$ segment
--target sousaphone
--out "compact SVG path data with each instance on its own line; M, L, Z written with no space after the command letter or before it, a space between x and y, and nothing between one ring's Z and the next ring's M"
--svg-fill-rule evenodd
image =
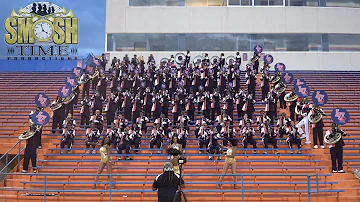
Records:
M281 73L280 72L276 72L278 73L274 73L276 74L271 78L270 83L272 83L273 84L278 82L281 78Z
M228 56L226 59L227 66L228 65L234 65L236 61L236 57L235 57L231 55L232 56Z
M75 93L73 90L70 95L63 100L63 103L67 104L71 102L75 97Z
M322 119L323 115L323 114L319 108L317 107L316 107L311 110L310 111L308 115L309 122L313 124L317 123Z
M50 110L52 110L53 111L58 109L62 107L63 103L61 102L59 102L50 106Z
M326 132L328 133L325 133L324 137L324 141L325 143L330 145L333 144L337 143L340 139L341 139L342 135L341 133L334 134L330 133Z
M213 58L212 56L210 60L213 65L214 65L220 61L220 58L217 56L213 56Z
M205 58L203 56L199 55L198 55L194 58L193 63L195 66L199 66Z
M160 63L166 66L169 60L168 58L162 58L160 61Z
M19 136L18 139L21 140L26 140L34 136L36 132L40 131L42 128L42 126L33 124L34 130L28 131L26 131Z
M181 53L177 53L175 56L175 62L178 64L180 64L185 61L185 54Z
M284 96L284 100L287 102L292 102L296 100L297 100L298 96L296 93L290 92L288 93Z
M279 83L275 86L275 91L279 94L283 93L286 89L286 85L281 82Z

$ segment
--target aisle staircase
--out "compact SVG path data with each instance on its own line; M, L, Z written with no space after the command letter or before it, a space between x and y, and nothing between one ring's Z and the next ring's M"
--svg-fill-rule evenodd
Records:
M360 72L338 72L294 71L293 75L297 78L304 78L312 90L326 90L329 96L328 104L323 109L327 115L331 113L332 108L337 107L347 108L351 116L351 121L342 127L348 135L345 139L344 158L345 174L332 174L329 149L312 149L310 145L303 146L302 154L290 154L284 139L279 143L280 155L276 155L272 150L266 155L262 155L263 147L259 145L258 154L254 155L251 148L243 154L241 145L237 156L237 173L244 175L238 177L238 189L234 191L231 176L225 176L224 184L220 190L216 188L219 174L221 174L224 161L218 160L209 161L207 154L199 154L198 148L194 134L194 126L191 126L186 155L189 161L184 167L183 173L187 184L186 191L189 201L255 201L308 201L307 190L311 190L311 196L310 201L323 201L356 202L360 201L360 182L351 173L351 168L360 168L360 129L358 124L360 120L360 89L356 83L360 78ZM99 152L86 156L84 142L85 130L76 127L76 138L71 154L60 154L59 146L61 134L51 134L51 123L47 124L43 131L43 148L39 150L39 174L18 174L14 168L14 173L7 175L7 186L0 189L0 201L44 201L43 191L45 187L48 195L46 201L109 201L111 196L111 201L157 201L157 193L151 191L152 183L156 175L162 171L162 165L168 159L163 149L161 154L150 154L148 147L153 122L149 122L148 134L142 140L140 155L131 154L133 161L117 161L112 174L117 174L110 179L115 185L114 190L110 187L106 176L102 176L97 189L91 191L100 156ZM17 140L17 136L28 127L28 113L35 109L34 98L38 92L44 92L52 99L56 98L57 90L64 84L64 78L70 73L58 72L43 72L39 73L0 73L1 90L0 108L0 136L3 143L0 152L5 153ZM325 126L324 131L328 129L331 123L330 116L325 116L324 120ZM76 122L80 124L79 105L74 110ZM265 107L260 103L255 105L256 111L255 116L259 115L259 111ZM260 99L260 89L258 88L256 97ZM307 175L309 175L311 186L308 187ZM235 119L234 124L238 126L239 121ZM110 196L109 189L113 192Z

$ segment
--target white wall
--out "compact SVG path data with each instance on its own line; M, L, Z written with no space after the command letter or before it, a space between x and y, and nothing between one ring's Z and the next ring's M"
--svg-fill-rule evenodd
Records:
M320 70L343 71L360 71L360 67L359 63L360 53L329 52L325 53L317 52L268 52L265 54L270 54L274 57L274 61L271 66L278 62L281 62L285 64L288 70ZM112 57L123 58L125 54L128 54L130 58L135 54L139 56L142 55L146 61L150 53L148 52L109 52ZM157 62L164 57L169 58L172 53L174 55L179 52L151 52L154 56ZM202 52L191 52L192 59L197 55L202 55ZM218 56L221 54L218 52L207 52L211 58L214 54ZM226 57L230 55L235 56L235 52L224 52ZM242 70L248 62L248 61L242 61ZM248 60L252 56L250 52L248 54Z
M288 7L128 7L128 0L107 0L106 25L106 32L109 33L347 33L360 34L360 10L355 8Z

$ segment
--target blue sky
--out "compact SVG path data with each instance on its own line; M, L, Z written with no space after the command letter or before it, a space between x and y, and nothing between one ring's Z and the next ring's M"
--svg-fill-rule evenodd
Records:
M106 0L48 0L51 2L61 7L65 7L68 12L71 8L75 16L79 18L79 41L78 48L79 56L82 56L86 54L91 52L98 55L104 52L105 46L105 22L106 4ZM13 8L17 13L20 7L24 7L38 0L2 0L4 1L0 7L0 19L5 20L10 15ZM7 56L7 49L8 45L5 43L4 38L5 31L3 22L0 31L2 38L0 41L0 56ZM40 0L43 1L47 0Z

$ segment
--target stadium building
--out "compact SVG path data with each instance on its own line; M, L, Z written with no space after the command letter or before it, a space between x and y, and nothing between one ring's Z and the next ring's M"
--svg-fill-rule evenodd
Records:
M359 5L360 1L324 0L120 0L107 0L106 25L106 52L110 53L112 57L116 56L122 58L127 53L131 58L133 54L142 55L146 59L151 52L158 61L163 57L169 58L171 54L190 50L192 57L206 53L210 56L219 55L224 52L225 56L234 55L238 50L242 57L243 61L247 61L252 55L252 49L257 44L263 46L266 53L272 54L277 62L281 61L286 64L289 70L312 70L316 69L329 70L339 70L340 66L342 70L355 70L360 49L360 22L355 19L360 19Z

